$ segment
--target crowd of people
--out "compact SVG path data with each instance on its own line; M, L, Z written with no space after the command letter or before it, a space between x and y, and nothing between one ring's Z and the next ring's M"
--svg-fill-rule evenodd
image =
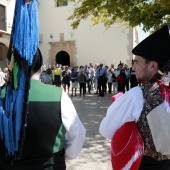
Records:
M92 94L97 94L102 97L107 93L111 94L115 94L115 93L128 91L129 89L138 85L136 77L131 66L129 69L128 65L120 62L117 67L116 69L112 63L110 66L106 65L101 64L103 63L93 65L91 62L89 65L69 67L70 66L63 66L60 64L52 65L54 66L48 65L49 66L43 65L43 71L40 77L40 80L46 84L49 84L64 88L65 92L70 93L70 88L71 90L71 96L77 96L77 90L79 90L79 95L82 96L80 95L86 96L84 95L88 92L90 95L94 89L96 91ZM132 60L132 64L133 66L133 62Z

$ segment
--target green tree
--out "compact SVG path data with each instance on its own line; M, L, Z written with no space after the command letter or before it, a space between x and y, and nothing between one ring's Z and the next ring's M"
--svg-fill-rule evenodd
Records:
M81 21L81 20L86 19L90 17L93 25L94 24L102 23L107 27L109 27L115 23L122 23L127 25L132 28L133 27L143 24L143 29L145 32L150 30L152 27L152 31L156 30L165 24L165 23L170 25L170 0L69 0L73 2L74 2L74 11L72 15L67 19L69 20L73 20L73 21L71 25L75 30L79 25Z

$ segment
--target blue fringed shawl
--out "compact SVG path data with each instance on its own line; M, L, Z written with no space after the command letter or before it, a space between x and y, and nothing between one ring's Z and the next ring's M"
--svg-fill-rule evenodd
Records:
M23 106L24 94L23 92L25 88L25 76L23 71L21 71L17 74L19 74L20 78L18 85L19 85L17 89L18 90L12 90L9 84L6 89L6 91L5 106L3 110L4 103L3 105L3 100L1 100L0 106L1 104L0 111L0 136L1 138L4 142L8 152L8 155L12 155L15 153L14 152L18 151L18 142L20 139L20 131L22 119L22 115L23 109L22 111Z
M22 143L24 139L24 134L23 130L26 125L26 120L28 97L28 92L30 85L30 79L31 71L30 66L31 66L39 44L38 21L38 5L37 0L32 0L29 5L23 0L16 0L16 4L15 9L14 18L11 36L11 40L13 48L17 53L14 52L14 60L16 63L17 73L12 80L12 82L9 82L6 88L6 93L5 100L0 99L0 138L4 143L7 152L7 156L14 156L16 159L16 153L20 150ZM10 85L17 82L16 88L14 88Z
M38 16L37 18L38 13L37 11L38 9L37 0L32 0L28 6L24 1L25 0L16 0L15 12L12 35L13 48L14 48L17 50L21 57L25 58L28 63L29 66L32 65L33 57L35 54L39 45L39 41L38 24Z

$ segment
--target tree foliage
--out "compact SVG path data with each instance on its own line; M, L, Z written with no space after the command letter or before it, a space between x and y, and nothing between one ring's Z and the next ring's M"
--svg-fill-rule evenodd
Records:
M74 2L74 10L73 14L67 19L73 21L71 25L75 30L79 25L82 19L86 19L90 17L93 25L94 24L103 23L106 27L110 27L111 26L115 23L121 23L126 24L131 27L135 27L135 26L143 24L143 29L145 32L150 30L151 29L156 30L165 24L165 23L170 25L170 0L69 0L73 2Z

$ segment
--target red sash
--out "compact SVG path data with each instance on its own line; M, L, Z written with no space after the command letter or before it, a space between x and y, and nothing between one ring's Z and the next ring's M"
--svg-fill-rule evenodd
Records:
M137 126L136 123L137 122L127 122L117 130L117 131L114 135L111 141L111 156L112 166L114 170L123 170L121 169L128 170L138 170L141 162L144 151L144 143Z

